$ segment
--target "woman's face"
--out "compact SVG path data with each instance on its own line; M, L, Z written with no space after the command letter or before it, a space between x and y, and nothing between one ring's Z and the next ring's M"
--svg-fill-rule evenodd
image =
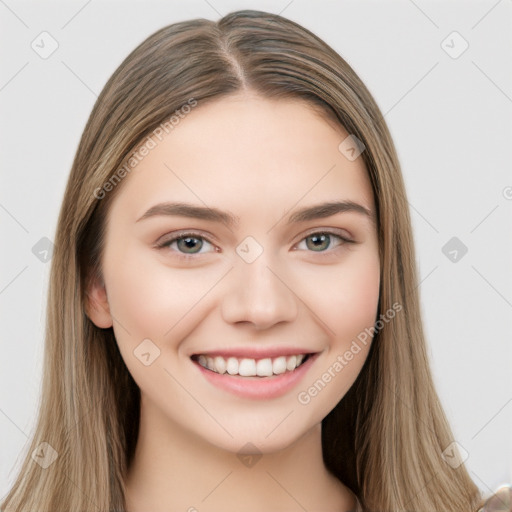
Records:
M368 354L371 338L360 335L375 324L377 312L380 269L372 190L362 158L346 150L348 132L333 126L300 101L263 99L252 95L236 95L194 108L161 140L153 136L155 144L124 180L109 212L102 264L105 293L100 283L89 289L93 307L88 307L89 316L99 327L113 327L122 358L141 391L144 421L167 432L182 433L236 453L249 442L264 454L286 447L323 420L353 384ZM351 207L321 205L345 202L358 206Z

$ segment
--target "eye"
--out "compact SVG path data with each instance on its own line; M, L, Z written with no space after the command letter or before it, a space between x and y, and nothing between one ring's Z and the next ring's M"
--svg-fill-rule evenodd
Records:
M349 243L355 243L354 241L331 231L321 231L317 232L311 233L301 240L297 246L299 249L301 244L305 244L306 250L310 250L313 252L327 252L327 249L333 249L336 247ZM333 248L333 240L337 241Z
M209 251L201 251L205 244L212 245L205 237L196 233L191 232L189 233L181 233L178 235L157 244L157 248L171 248L179 254L179 256L185 258L192 257L197 254L202 254Z

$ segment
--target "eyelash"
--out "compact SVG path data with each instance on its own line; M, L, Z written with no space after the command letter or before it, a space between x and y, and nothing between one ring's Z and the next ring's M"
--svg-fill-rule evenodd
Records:
M208 238L197 232L181 232L172 238L156 244L156 248L161 249L170 248L171 244L182 239L191 238L208 242L209 244L214 245ZM339 239L341 243L337 247L347 244L355 244L356 242L337 233L327 230L321 230L309 233L298 242L299 243L314 235L327 235ZM185 254L178 251L175 251L180 259L187 260L194 259L204 253ZM325 256L332 252L335 249L327 250L325 251L320 251L316 253L324 256ZM305 251L315 253L317 251Z

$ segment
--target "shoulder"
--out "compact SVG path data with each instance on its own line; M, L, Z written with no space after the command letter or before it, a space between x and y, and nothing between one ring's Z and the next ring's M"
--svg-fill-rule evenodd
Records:
M486 499L485 503L483 505L477 512L512 512L512 485L508 484L500 487L493 495Z

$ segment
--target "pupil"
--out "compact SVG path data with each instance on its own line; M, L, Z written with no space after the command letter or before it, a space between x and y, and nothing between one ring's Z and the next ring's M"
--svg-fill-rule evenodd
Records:
M190 249L194 249L194 244L199 246L198 250L200 250L200 248L199 244L197 244L198 240L198 239L192 237L188 237L182 239L178 241L178 246L181 242L183 246L184 242L185 246L181 248ZM191 251L194 252L198 252L196 251Z
M313 243L313 244L311 248L315 249L322 248L326 248L325 244L327 241L327 247L330 240L330 239L329 235L323 234L319 235L313 235L307 238L310 239ZM321 242L318 244L317 246L317 242ZM324 247L322 247L322 244L324 244Z

